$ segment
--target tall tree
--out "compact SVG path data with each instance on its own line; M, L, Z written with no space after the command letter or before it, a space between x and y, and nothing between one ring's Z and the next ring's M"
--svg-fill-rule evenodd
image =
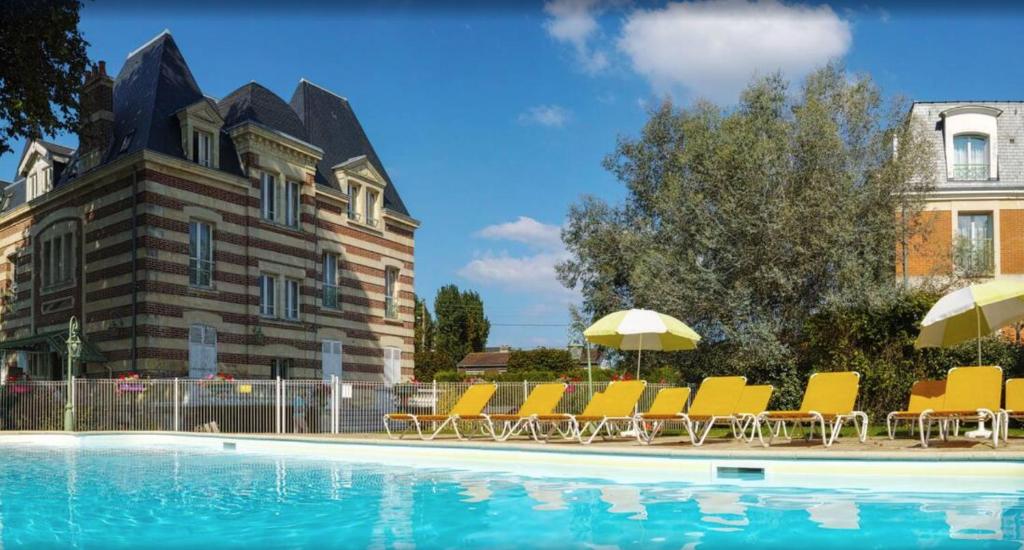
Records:
M425 300L414 295L414 302L415 306L414 319L415 324L414 331L414 336L415 340L414 344L416 353L433 351L434 322L429 310L427 309Z
M81 3L77 0L4 0L2 6L3 15L0 19L0 154L11 151L10 140L20 137L31 139L77 129L78 95L88 63L86 51L87 44L78 28Z
M673 359L696 366L713 365L718 372L742 372L756 380L774 379L801 367L799 354L806 318L821 309L886 299L898 291L894 267L898 241L914 230L896 212L917 207L911 201L935 179L924 162L912 162L931 154L924 139L912 139L905 117L893 119L883 107L879 91L867 76L850 79L841 66L831 65L809 75L795 98L786 81L777 75L755 81L742 94L738 107L726 109L704 102L679 110L668 101L653 111L638 140L622 139L604 164L628 190L624 204L612 205L591 196L571 207L563 237L571 257L558 267L562 283L583 289L583 313L593 318L622 307L652 307L690 322L706 339L698 352ZM891 137L897 132L908 133L895 156Z
M484 350L489 332L490 324L485 315L483 301L475 291L460 291L456 285L448 285L439 289L434 302L434 311L436 318L434 333L434 349L459 361L469 352Z

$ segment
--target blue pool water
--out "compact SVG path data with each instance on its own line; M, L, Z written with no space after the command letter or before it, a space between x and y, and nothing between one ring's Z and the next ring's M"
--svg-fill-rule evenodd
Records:
M599 548L728 548L752 545L771 548L976 548L1021 548L1024 537L1024 494L902 494L670 484L618 484L589 479L532 478L451 470L427 470L223 452L159 449L139 450L50 448L5 444L0 447L0 548L74 547L87 548L140 547L296 547L451 548L576 547Z

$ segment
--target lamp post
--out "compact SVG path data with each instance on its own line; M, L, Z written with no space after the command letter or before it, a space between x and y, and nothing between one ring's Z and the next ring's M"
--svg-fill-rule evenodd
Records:
M578 341L575 341L569 345L571 355L578 365L585 348L587 355L588 392L591 398L593 397L592 378L591 355L590 353L589 342L587 342L586 346Z
M82 342L80 337L78 321L74 316L69 321L68 337L66 341L67 351L67 365L66 382L67 386L66 395L66 401L64 413L64 427L65 431L75 431L75 419L73 403L73 387L72 383L73 369L80 356Z

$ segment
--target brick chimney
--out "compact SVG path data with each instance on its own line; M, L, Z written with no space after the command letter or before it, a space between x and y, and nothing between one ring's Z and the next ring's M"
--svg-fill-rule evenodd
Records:
M79 165L77 170L82 173L96 166L109 148L113 132L113 81L106 73L105 61L99 61L86 75L80 97Z

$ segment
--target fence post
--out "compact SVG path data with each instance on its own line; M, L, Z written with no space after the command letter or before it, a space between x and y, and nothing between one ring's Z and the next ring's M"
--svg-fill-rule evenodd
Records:
M282 395L281 380L280 376L277 375L275 385L275 405L274 409L275 415L275 433L279 434L282 433L282 428L281 424L283 413L281 409L282 401Z
M332 375L332 434L339 434L340 416L340 412L339 377L336 375Z
M180 431L180 412L181 404L179 382L179 378L175 377L173 381L173 399L174 403L173 410L173 431L178 432Z
M523 402L525 402L528 397L528 382L525 380L523 380Z
M432 382L432 399L431 401L432 415L437 415L437 402L438 398L437 389L437 382L435 378Z

